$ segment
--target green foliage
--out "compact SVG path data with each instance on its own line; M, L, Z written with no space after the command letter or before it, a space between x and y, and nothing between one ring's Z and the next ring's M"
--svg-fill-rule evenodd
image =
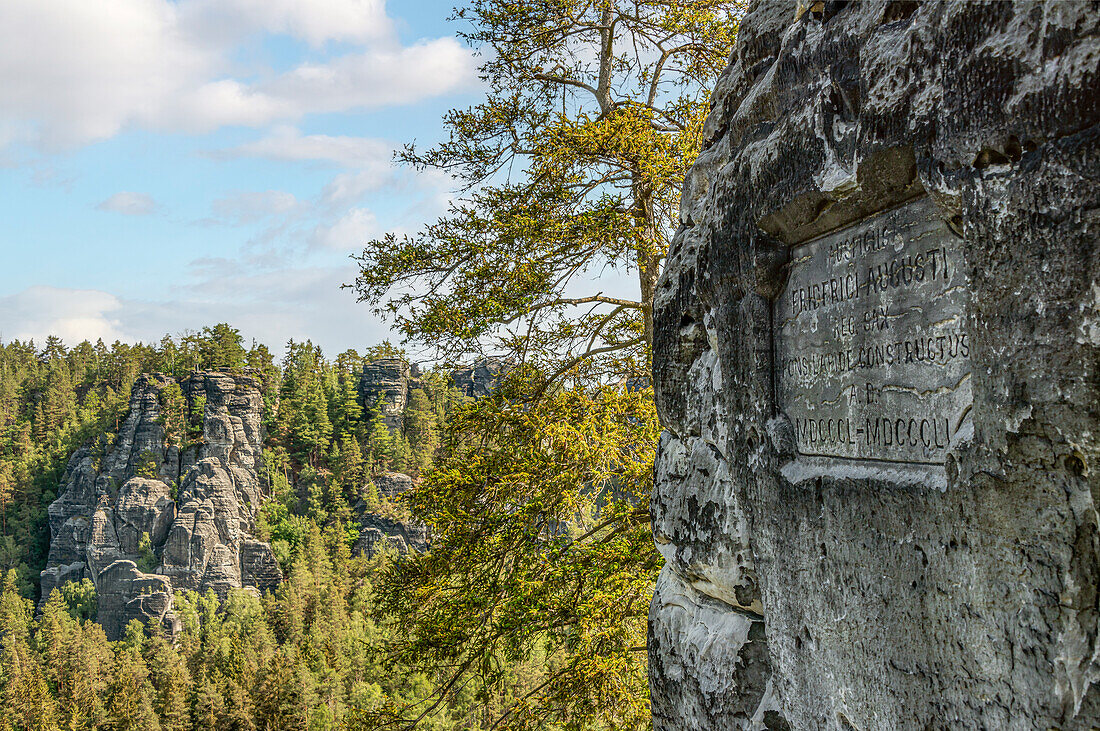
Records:
M139 374L161 372L182 379L194 368L254 366L264 383L278 385L278 369L274 369L267 348L261 345L244 352L238 332L224 323L184 337L179 343L166 335L158 345L86 342L67 349L59 338L49 336L41 349L32 342L14 341L0 346L0 571L17 570L17 584L27 597L35 593L38 576L45 563L49 542L47 507L54 500L68 460L79 447L87 447L96 469L100 469L125 417L131 387ZM166 446L186 446L186 442L201 438L205 400L199 396L189 407L177 384L169 384L160 392L158 421L164 429ZM142 454L136 468L142 476L156 477L158 469L154 455ZM278 396L265 389L265 404Z
M154 552L150 536L148 532L143 532L139 540L138 551L139 557L136 563L138 569L145 573L151 573L156 567L159 562L157 557Z
M188 433L192 440L200 440L202 436L205 419L205 413L206 399L205 395L198 395L191 401L190 411L188 421Z
M188 421L187 406L178 383L173 382L160 389L158 396L160 413L158 419L164 430L166 446L172 446L181 447L188 434Z
M363 715L394 702L407 703L430 692L434 675L383 666L375 650L387 638L402 634L401 628L374 620L374 584L384 560L352 556L339 528L323 530L309 523L300 552L277 591L260 599L247 591L231 590L221 602L213 593L178 592L173 608L183 627L171 643L155 630L132 622L119 642L109 643L96 623L72 617L61 594L55 592L36 621L29 601L20 596L12 574L0 594L0 724L14 728L191 729L329 729L362 727ZM467 695L428 714L418 728L436 731L485 728L479 700ZM542 663L516 665L507 688L508 698L535 688L547 667ZM506 701L503 696L492 701L497 707Z
M379 614L377 598L390 590L380 574L394 559L382 552L370 560L350 553L360 534L355 512L366 508L391 517L409 518L409 506L380 498L371 479L384 469L402 469L442 491L451 478L433 467L438 451L445 448L453 465L478 455L472 444L472 406L451 387L444 371L428 371L412 391L404 417L392 429L359 403L358 380L362 359L352 350L329 362L312 343L290 343L280 368L264 347L255 345L242 358L261 380L265 404L264 493L255 531L271 544L287 579L274 594L261 598L233 591L223 600L181 591L173 608L184 627L173 643L160 636L158 627L131 626L121 641L110 644L94 619L98 601L92 581L69 582L47 599L37 620L31 602L47 545L46 512L70 454L84 444L100 469L124 419L130 387L140 372L161 371L183 379L192 363L241 362L202 353L236 352L189 337L178 343L169 337L156 346L82 343L69 351L55 339L40 353L31 343L0 346L0 564L10 569L0 593L0 728L188 729L369 728L370 719L430 699L451 679L449 667L407 662L382 651L415 639L392 606ZM541 636L491 660L474 682L446 695L420 722L418 728L445 731L486 728L523 697L544 698L569 654L550 636ZM157 402L166 445L185 448L201 435L206 404L200 395L189 402L177 385L163 387ZM159 562L148 534L140 536L138 565L145 572ZM140 454L136 472L152 478L158 473L156 454ZM456 414L467 414L448 430L443 423ZM622 676L632 683L637 668L630 664ZM455 633L468 632L468 624L458 623Z
M405 350L402 348L395 346L387 339L378 345L368 347L364 353L363 359L368 362L379 359L388 358L397 358L408 362L409 358Z
M152 452L148 450L143 450L139 455L136 461L134 470L136 476L152 479L157 479L159 472L159 464L156 455Z
M694 0L690 3L649 0L518 2L511 0L471 0L455 13L468 24L459 33L482 52L481 76L487 87L487 100L470 108L450 110L442 119L448 139L427 151L408 145L400 158L417 169L439 169L461 180L464 195L445 216L413 236L388 235L365 245L355 286L360 298L394 321L407 339L452 354L477 352L479 343L557 363L550 380L579 362L595 358L617 373L628 367L641 371L652 339L652 307L655 284L675 224L684 173L700 149L702 124L709 110L709 93L729 56L743 3L729 0ZM606 268L637 274L638 297L611 297L599 292L577 294L585 279Z
M220 323L212 327L205 327L201 332L189 334L182 339L181 345L185 360L190 360L190 368L194 370L205 369L215 369L242 370L250 355L244 349L239 331L224 323ZM258 357L262 360L262 355L253 356L253 361Z
M414 516L433 528L432 551L391 565L384 576L378 615L408 629L389 643L388 656L393 662L426 672L445 667L433 697L440 705L455 700L458 688L471 688L477 698L506 697L515 662L550 657L553 669L530 694L483 710L503 728L639 728L647 725L647 680L644 650L648 604L660 562L649 529L647 505L658 426L650 392L610 388L563 391L531 403L522 392L540 379L514 373L509 386L495 396L470 403L453 414L444 439L444 457L407 501ZM371 723L407 729L424 707L393 704L367 716Z
M652 309L660 267L675 227L684 173L699 151L710 92L731 51L743 3L726 0L626 0L530 2L471 0L455 16L470 23L461 35L480 49L487 100L444 115L448 139L427 151L408 145L401 159L419 169L441 169L461 180L463 195L445 216L413 236L388 235L365 245L355 286L360 298L396 324L406 339L459 358L488 350L510 355L513 370L497 395L453 410L442 438L441 457L407 501L414 516L433 527L432 551L393 565L384 576L378 617L407 629L387 647L390 662L423 670L432 698L404 705L396 697L360 717L365 727L410 729L470 691L479 701L485 726L521 729L619 729L648 727L645 645L646 615L658 564L647 515L658 423L650 389L635 388L648 378L653 338ZM508 696L516 664L544 658L550 670L529 694ZM593 276L608 270L637 275L637 295L616 298L595 290ZM398 461L399 444L372 419L369 457L384 466ZM438 437L408 414L401 438L429 444Z
M98 599L94 583L87 577L78 582L67 582L61 586L59 592L69 614L76 620L81 621L95 618L98 607Z
M50 338L41 352L30 342L16 341L0 346L0 571L17 570L17 584L30 596L48 551L47 506L53 499L70 455L81 445L90 444L92 459L101 459L116 432L127 405L129 388L137 374L156 362L154 349L117 343L109 350L100 342L94 345L86 342L68 351L58 339Z
M42 351L29 342L0 345L0 564L7 572L0 596L0 728L211 729L340 728L358 713L431 690L428 676L384 668L373 649L397 629L373 620L373 588L385 557L352 557L350 549L360 535L353 508L361 500L374 509L387 510L372 484L368 455L392 449L372 442L357 389L362 357L349 350L330 363L313 344L290 343L281 368L263 346L254 344L243 356L236 330L217 326L177 341L166 336L157 346L83 343L70 350L53 337ZM223 600L181 591L173 606L184 627L174 644L159 635L159 627L130 626L123 640L110 644L94 620L99 602L90 579L64 584L44 604L36 621L32 601L48 545L47 513L68 458L82 445L101 470L124 418L131 386L141 372L163 372L182 380L195 367L249 368L261 380L268 437L264 451L265 496L255 532L270 541L287 578L275 594L259 599L245 592L232 592ZM429 466L446 413L458 400L440 373L426 375L415 418L380 439L417 455L417 466ZM170 382L158 391L158 417L167 445L185 448L202 437L206 402L201 395L188 402L178 384ZM476 728L472 702L436 712L424 729ZM153 571L159 561L148 533L139 538L139 569ZM146 450L134 463L138 475L155 478L159 467L155 453Z

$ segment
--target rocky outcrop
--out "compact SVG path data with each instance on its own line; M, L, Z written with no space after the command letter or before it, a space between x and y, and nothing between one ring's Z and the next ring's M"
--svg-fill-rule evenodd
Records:
M410 521L398 520L377 514L362 506L356 508L360 530L360 534L352 550L370 557L383 547L395 555L405 555L411 552L418 553L425 553L430 548L430 537L426 526Z
M262 400L258 382L249 377L218 372L198 372L178 384L187 413L198 412L201 431L183 445L171 445L165 432L162 392L175 381L159 374L140 376L131 393L130 411L112 447L98 459L85 447L71 457L58 498L49 508L51 543L47 566L41 576L42 600L65 582L88 577L95 583L99 600L99 620L109 638L117 638L131 619L171 623L172 591L182 589L213 590L224 598L229 589L251 586L261 590L274 588L282 577L269 546L252 538L260 496ZM152 568L148 574L139 570L139 564Z
M465 396L473 398L482 398L490 395L497 389L501 377L507 369L506 363L502 358L481 358L468 366L457 369L451 372L451 377L458 391Z
M382 358L365 363L361 374L359 391L363 407L369 413L373 413L375 409L380 409L387 427L392 430L400 431L403 427L403 415L408 401L410 389L414 386L415 378L419 375L414 366L399 358Z
M414 390L423 387L419 368L399 358L383 358L364 363L358 390L361 403L368 416L380 408L385 425L395 434L404 434L405 412ZM428 549L430 539L426 526L378 514L370 501L362 500L355 508L360 526L360 537L354 548L358 552L373 555L382 545L401 555L411 552L422 552ZM452 371L450 375L458 391L466 397L477 398L488 396L498 387L499 381L507 366L501 358L483 358L466 367ZM406 474L388 472L371 477L378 497L391 500L413 488L413 480Z
M1089 3L869 2L756 2L743 20L734 56L715 90L702 153L684 183L680 222L658 290L655 312L654 385L663 425L652 506L655 537L665 562L650 613L650 672L655 729L770 729L1089 728L1100 725L1100 543L1097 514L1100 480L1100 127L1100 9ZM905 354L899 329L940 297L957 297L950 325L966 348L959 410L887 413L892 436L871 435L877 399L932 399L936 390L906 385L939 337L917 338L908 358L875 360L873 345ZM800 296L788 280L821 252L843 276L809 281ZM807 404L812 389L858 377L868 387ZM920 241L938 242L950 269L934 269ZM790 413L827 407L842 416L805 420ZM950 291L921 289L934 271L949 279ZM817 343L781 361L798 337ZM928 239L907 238L906 230L926 231ZM920 429L947 420L945 432Z
M352 549L356 553L372 556L382 547L397 555L404 555L411 552L422 553L428 550L430 543L429 531L425 525L392 514L393 501L416 487L413 479L405 473L387 472L371 477L374 495L363 495L353 508L360 528L360 535Z
M403 430L403 416L412 391L421 387L421 373L418 366L395 357L377 359L365 362L360 376L359 391L361 404L368 414L380 407L386 425L392 430ZM450 376L458 392L469 398L481 398L492 394L498 387L501 377L507 369L507 364L503 359L490 357L476 360L472 364L451 371Z
M379 497L383 497L388 499L392 499L412 489L414 485L411 477L403 473L389 472L385 472L371 478Z

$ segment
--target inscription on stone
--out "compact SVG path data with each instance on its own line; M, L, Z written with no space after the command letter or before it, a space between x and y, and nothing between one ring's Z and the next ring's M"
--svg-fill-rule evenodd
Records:
M779 405L794 425L798 453L802 455L942 465L972 403L969 354L971 345L963 328L963 312L968 299L958 238L951 233L927 196L793 248L786 289L775 303L776 388Z

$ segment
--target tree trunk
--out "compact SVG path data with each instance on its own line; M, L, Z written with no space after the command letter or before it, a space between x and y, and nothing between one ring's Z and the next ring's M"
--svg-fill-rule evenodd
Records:
M601 23L602 27L600 31L601 45L599 63L599 74L597 84L597 95L600 106L601 116L606 114L612 109L611 90L612 64L613 59L614 33L612 25L612 15L611 2L607 3L601 15Z
M658 245L658 235L652 190L641 178L640 173L633 173L633 193L634 197L635 217L641 237L637 251L637 260L647 359L647 365L652 363L653 331L653 306L656 286L660 273L661 256Z

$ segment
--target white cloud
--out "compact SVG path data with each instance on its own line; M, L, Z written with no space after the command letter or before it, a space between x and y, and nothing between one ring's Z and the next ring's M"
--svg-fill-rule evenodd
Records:
M327 355L333 356L348 348L362 349L385 339L399 340L364 304L356 303L355 293L340 286L354 279L357 269L349 262L340 266L285 267L263 271L247 268L209 271L186 285L172 288L164 302L126 302L125 322L141 326L143 339L159 338L164 332L177 332L225 321L240 329L246 339L255 338L279 353L288 338L302 341L309 339L321 346Z
M307 109L312 112L331 112L352 109L369 109L410 103L471 85L475 77L476 65L470 52L453 38L442 38L399 49L380 48L341 57L328 64L303 64L265 87L268 93L291 107Z
M386 41L393 35L392 23L385 13L385 0L230 0L192 0L181 4L183 15L182 23L192 33L200 37L230 37L244 35L260 29L268 32L288 34L306 41L315 48L329 41L353 42Z
M395 176L392 170L381 172L372 170L363 172L340 173L325 185L320 197L321 204L327 207L337 207L357 202L368 193L377 191L395 182Z
M126 215L149 215L156 212L159 207L152 197L144 193L123 191L114 194L97 205L97 210L120 213Z
M219 154L237 157L256 157L274 160L299 162L312 161L331 163L344 167L363 169L377 175L383 175L391 170L394 151L394 145L379 139L347 136L303 135L294 127L279 126L269 135L253 142L245 143Z
M64 289L46 286L34 286L16 294L0 298L0 333L5 341L33 339L39 345L50 335L57 335L70 347L85 339L92 341L101 338L108 343L118 340L132 340L121 326L119 315L123 305L117 297L106 292L91 290Z
M162 0L118 0L90 3L79 0L5 0L0 7L0 119L24 129L35 126L42 141L49 146L69 145L112 136L147 110L158 107L185 85L212 73L217 59L210 52L188 43L176 32L177 11L173 4Z
M298 200L292 193L281 191L269 190L267 191L251 191L237 192L214 201L211 206L214 216L223 221L235 225L252 224L269 218L293 213L301 207Z
M3 0L0 4L0 141L23 141L50 148L69 147L111 137L129 126L185 132L206 132L225 125L259 126L301 118L304 114L368 109L413 102L472 84L476 76L472 53L451 38L424 41L408 47L400 46L380 0L104 0ZM279 75L266 68L244 69L234 65L233 55L244 38L267 33L286 33L319 47L329 40L357 45L338 56L321 53L320 58Z
M311 236L311 244L316 247L342 252L361 249L368 240L381 236L383 232L374 213L370 209L360 208L353 208L331 225L318 225Z

